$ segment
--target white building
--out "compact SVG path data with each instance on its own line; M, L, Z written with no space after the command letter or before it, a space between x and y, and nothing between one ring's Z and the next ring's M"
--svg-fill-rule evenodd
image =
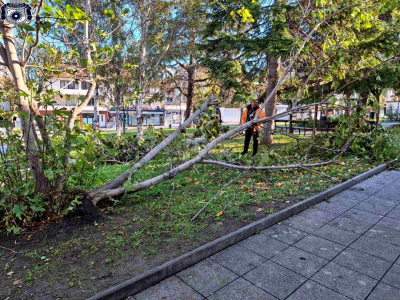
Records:
M56 103L49 107L41 106L39 110L42 116L45 114L52 114L55 109L62 109L70 112L75 106L81 102L86 95L88 90L90 87L90 83L86 82L87 72L81 72L80 74L76 75L61 73L58 77L51 80L46 87L60 92L61 96L56 96L55 99ZM93 97L77 118L80 122L87 124L93 124L94 114L94 99L97 95L95 89ZM99 124L100 128L104 128L107 126L108 116L108 109L105 105L104 100L103 102L99 96Z

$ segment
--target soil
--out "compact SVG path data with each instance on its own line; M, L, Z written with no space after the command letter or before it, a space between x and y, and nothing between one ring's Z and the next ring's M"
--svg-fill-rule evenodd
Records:
M18 236L12 235L0 235L0 299L84 299L141 274L155 267L250 223L266 216L264 211L257 210L257 207L248 205L245 210L252 212L252 216L245 220L230 219L226 218L219 222L210 223L207 227L188 241L179 240L172 242L159 244L149 256L139 251L133 251L132 245L121 245L111 249L100 249L96 247L96 241L102 240L112 231L121 228L121 237L138 229L132 221L134 211L104 213L96 220L87 216L80 216L66 218L57 223L35 228L31 231L26 231ZM281 202L269 203L268 207L278 211L304 199L288 198ZM146 217L145 212L140 212L142 218Z

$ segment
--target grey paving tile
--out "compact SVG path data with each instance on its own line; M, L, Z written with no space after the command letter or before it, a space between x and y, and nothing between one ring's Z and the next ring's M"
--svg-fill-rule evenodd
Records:
M380 225L386 226L392 228L392 229L400 231L400 219L396 219L392 218L384 217L377 223Z
M266 259L259 255L241 246L237 245L233 245L210 257L210 258L232 271L239 275L242 275L264 262Z
M382 225L379 224L375 225L364 234L366 236L380 240L384 242L398 246L400 246L400 231L395 230L389 227Z
M386 186L389 183L382 178L370 178L352 187L359 190L365 193L369 194L373 194L375 193ZM383 183L384 181L385 183L385 184Z
M361 202L354 207L356 209L367 211L378 215L385 215L391 211L392 209L398 205L398 203L378 197L373 196Z
M350 299L321 285L310 280L305 283L286 300L347 300Z
M348 248L337 256L333 261L333 262L350 269L371 277L378 280L382 278L385 273L391 266L391 262L375 257L360 251L354 249Z
M314 231L337 217L337 215L323 211L315 209L307 209L307 210L286 220L281 223L301 230L310 233Z
M355 199L348 196L349 195L342 194L343 192L334 196L328 200L328 202L336 204L343 206L349 207L349 208L353 207L359 203L360 202L364 200L365 199Z
M352 299L360 300L364 300L377 283L377 281L370 278L364 275L351 270L331 262L312 277L312 281L313 280L335 291L347 296Z
M373 226L372 224L368 223L358 220L341 216L328 223L329 225L338 227L356 233L361 234L363 233Z
M180 272L175 276L177 276L201 294L206 297L228 284L237 278L238 276L210 259L206 259L187 269Z
M340 215L349 210L349 207L341 205L337 203L328 201L324 201L314 206L313 208L333 213Z
M400 258L394 263L399 264L400 264Z
M279 240L289 244L292 244L305 237L309 233L306 233L290 226L289 226L282 224L278 224L261 231L261 233L262 233Z
M135 299L140 300L157 300L161 299L168 300L179 300L177 299L186 300L190 300L205 299L203 297L189 286L176 277L172 276L149 288L135 295Z
M287 244L272 238L267 235L263 234L256 234L238 243L242 246L268 259L280 252L289 246Z
M390 212L387 216L388 217L396 219L400 219L400 206L397 206L395 209Z
M383 217L384 216L375 214L361 210L356 209L352 208L343 215L345 217L346 217L362 221L367 223L374 224L376 223L383 218Z
M357 239L360 235L340 228L339 227L331 226L328 224L313 232L314 235L321 237L334 242L347 246L349 245Z
M386 198L393 201L400 202L400 185L398 184L390 184L392 185L388 186L374 194L376 196Z
M345 249L345 246L338 244L316 236L310 235L301 240L293 245L296 247L321 257L329 260L332 259L342 251Z
M306 277L310 277L328 263L328 261L324 259L302 250L294 247L291 247L273 257L271 260L289 269Z
M288 296L303 283L306 281L306 278L300 275L277 264L270 261L267 261L255 269L246 274L244 278L248 280L267 292L280 299L284 299Z
M254 285L242 278L239 278L215 293L215 294L211 295L208 299L213 300L253 300L251 299L258 300L276 300L276 298Z
M386 274L381 281L400 289L400 265L398 264L394 264Z
M379 283L375 288L367 299L368 300L400 300L400 289L398 289L383 283Z
M357 241L350 245L351 248L356 249L361 251L378 257L392 262L396 261L396 260L400 254L400 247L386 243L376 239L370 238L365 236L361 236Z
M346 198L350 199L359 200L361 201L369 197L371 195L367 193L366 193L362 190L359 188L355 188L354 186L338 194L331 198L331 202L336 197L338 196L342 198Z

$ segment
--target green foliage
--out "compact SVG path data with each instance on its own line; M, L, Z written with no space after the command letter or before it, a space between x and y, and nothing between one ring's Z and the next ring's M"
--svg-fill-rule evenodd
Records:
M43 194L36 191L34 179L27 158L27 154L20 130L14 129L12 123L3 122L0 135L0 143L2 150L7 147L7 151L0 151L0 160L2 167L0 171L0 228L4 228L15 233L19 232L21 226L28 226L35 222L47 219L52 219L66 215L80 204L80 200L85 194L79 191L90 188L93 184L96 168L94 162L96 145L92 134L82 131L77 125L71 133L67 134L65 121L67 114L56 109L52 116L42 117L38 116L35 118L43 120L54 147L49 148L42 140L38 141L40 148L39 163L43 170L44 183L49 186L49 194ZM70 160L65 163L66 141L72 141Z
M210 108L206 111L204 115L200 118L195 131L193 135L195 137L204 137L207 139L205 140L210 140L214 139L219 136L220 133L228 132L229 128L229 127L223 125L219 122L215 113L215 110Z
M389 106L389 108L387 112L387 119L390 121L398 121L399 119L399 115L395 113L394 114L393 107L391 106Z
M149 126L147 130L144 133L144 139L139 139L135 136L130 136L124 135L119 137L112 135L98 133L96 137L98 140L98 144L96 145L95 154L97 161L102 161L111 163L120 162L131 162L139 159L149 152L152 148L163 140L166 135L163 129L156 130L153 126Z

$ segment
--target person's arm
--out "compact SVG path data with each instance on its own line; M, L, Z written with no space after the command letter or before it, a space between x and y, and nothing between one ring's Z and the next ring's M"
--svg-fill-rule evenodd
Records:
M245 123L246 123L247 111L247 109L245 109L242 116L241 115L241 120L242 124Z
M266 116L264 110L261 110L260 114L258 118L258 119L262 119L266 118ZM261 123L257 123L257 127L260 127L261 125Z

